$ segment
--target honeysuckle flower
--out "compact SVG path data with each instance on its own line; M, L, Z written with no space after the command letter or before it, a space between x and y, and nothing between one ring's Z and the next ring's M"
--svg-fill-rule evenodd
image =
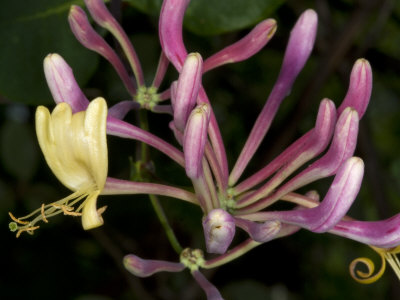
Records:
M107 104L103 98L97 98L89 104L87 110L73 114L69 105L65 103L58 104L51 115L45 107L39 106L36 113L36 130L39 144L45 157L47 163L52 171L61 182L68 188L74 192L76 199L82 196L86 197L82 205L82 224L84 229L89 229L97 227L103 224L103 220L96 207L97 197L103 189L106 181L108 166L108 155L106 139L106 130Z
M226 252L232 241L235 234L235 220L229 213L222 209L214 209L207 214L202 221L204 232L207 250L208 253L213 253L222 254Z
M304 66L312 50L316 34L317 16L313 10L307 10L299 18L291 33L277 80L230 174L225 149L216 118L201 79L203 73L225 64L244 60L252 56L267 44L277 30L276 21L271 19L262 21L240 40L202 61L201 55L197 53L188 54L182 39L182 21L189 0L163 0L159 28L162 51L156 74L151 86L146 86L140 63L129 38L101 0L85 0L86 5L95 22L109 31L121 45L136 78L137 89L115 52L91 26L84 11L75 5L71 7L69 18L71 29L81 44L108 59L123 81L133 99L117 103L108 110L104 99L98 98L89 103L76 82L71 69L58 54L49 55L44 62L46 77L57 106L51 115L47 109L39 107L37 113L37 129L39 142L48 164L59 180L74 193L70 196L45 206L33 213L39 215L32 221L27 223L26 218L15 219L10 229L32 233L37 222L59 213L81 215L84 229L96 228L104 222L96 205L98 195L125 194L149 194L173 197L199 206L204 214L202 222L207 251L221 255L206 261L200 249L183 249L179 245L173 248L180 254L180 262L146 260L133 255L125 256L124 261L125 268L136 276L145 277L161 271L178 272L188 268L209 299L222 299L221 293L198 270L220 266L240 256L263 243L293 234L302 228L319 233L328 232L370 245L400 273L400 264L395 254L399 252L400 236L399 216L384 221L370 222L351 220L346 214L358 194L363 176L364 166L361 159L353 156L357 139L359 120L364 114L370 98L372 83L372 71L366 59L360 59L354 64L347 93L337 111L331 99L322 99L314 128L302 136L265 167L237 185L239 179L265 136L283 99L289 94L295 80ZM167 185L107 178L107 156L106 133L142 142L159 150L184 168L193 187L187 190ZM173 117L169 125L183 151L145 130L121 120L129 110L145 108L155 112L168 113ZM314 181L335 175L333 182L323 200L319 203L319 194L314 191L301 195L296 190ZM180 74L166 91L158 94L158 90L170 61ZM277 201L285 201L298 205L291 210L271 211L264 210ZM248 232L249 238L229 249L235 234L236 226ZM159 101L171 98L171 105L158 105ZM357 272L360 277L365 278L370 276ZM72 207L82 201L76 210Z
M45 205L33 214L39 214L31 221L23 221L20 227L14 227L14 231L18 229L18 234L24 231L32 231L36 223L41 220L47 223L47 218L62 212L66 214L77 216L81 215L82 225L85 230L91 229L103 225L103 220L101 216L102 210L97 209L97 198L104 188L108 170L108 155L106 137L107 104L103 98L97 98L88 105L87 110L73 113L70 105L64 102L57 104L51 115L47 107L39 106L36 112L36 131L39 144L49 167L62 184L74 193L69 196L50 204ZM77 209L73 207L81 202ZM30 217L28 216L19 220Z

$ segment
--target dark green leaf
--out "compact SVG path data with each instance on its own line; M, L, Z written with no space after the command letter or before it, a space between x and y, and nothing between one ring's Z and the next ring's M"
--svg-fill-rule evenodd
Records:
M195 33L201 35L214 35L237 30L250 26L270 16L285 0L220 0L216 1L212 0L192 0L185 15L185 20L184 24L186 28ZM142 11L154 16L159 14L162 0L125 0Z
M42 64L47 53L56 52L63 56L73 69L79 83L85 82L94 71L97 63L97 56L79 44L75 39L69 28L67 16L71 4L82 4L84 1L46 0L27 0L22 3L18 1L8 1L6 6L0 10L0 93L13 101L34 104L52 101L45 81Z

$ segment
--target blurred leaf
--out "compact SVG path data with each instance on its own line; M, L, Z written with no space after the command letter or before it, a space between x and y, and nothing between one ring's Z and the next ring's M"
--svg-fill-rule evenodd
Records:
M35 172L38 161L38 150L34 135L31 129L30 125L11 121L7 121L2 127L0 133L0 157L5 169L11 174L21 180L29 180Z
M67 16L71 4L83 4L83 1L49 0L27 0L22 3L18 1L9 1L0 11L0 93L13 101L33 104L49 102L51 98L44 77L42 63L47 53L56 52L63 56L73 69L79 83L86 82L96 68L97 56L84 48L75 39L69 28Z
M241 29L252 25L270 16L285 0L220 0L216 1L210 0L192 0L185 15L185 27L191 31L199 35L215 35ZM144 12L154 16L158 16L161 6L162 0L125 0L129 3Z

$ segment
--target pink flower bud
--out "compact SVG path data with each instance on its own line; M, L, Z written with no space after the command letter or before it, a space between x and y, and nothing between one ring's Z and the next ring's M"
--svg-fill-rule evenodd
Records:
M147 277L159 272L165 271L170 272L179 272L186 268L182 263L169 262L158 260L146 260L132 254L125 256L123 260L124 267L131 273L139 277Z
M338 109L339 114L348 107L351 107L358 111L360 120L365 112L369 103L370 98L372 89L372 72L371 67L368 61L364 59L358 59L354 65L350 77L350 82L348 90L344 100Z
M226 252L233 239L235 232L235 222L233 217L229 213L222 209L215 209L210 211L203 221L203 226L206 244L207 251L210 253L222 254Z
M273 36L277 28L276 21L272 19L268 19L261 22L254 27L251 32L241 39L235 43L221 50L205 60L204 67L204 72L206 72L217 67L225 64L239 62L244 60L252 56L262 49L269 41Z
M202 169L202 161L204 154L205 145L207 141L207 133L210 117L210 106L207 104L201 104L196 107L192 112L189 117L184 133L183 141L183 145L185 160L185 167L186 173L189 178L197 178L200 176Z
M202 59L199 53L192 53L187 56L178 80L175 93L173 102L174 114L174 119L175 127L179 130L183 132L184 129L191 110L192 110L196 102L198 96L199 90L201 84L202 66Z
M51 93L56 103L67 102L71 107L73 113L85 110L89 104L88 100L80 88L74 77L72 69L70 67L60 55L56 54L50 54L46 56L44 63L44 70L47 83L49 87Z

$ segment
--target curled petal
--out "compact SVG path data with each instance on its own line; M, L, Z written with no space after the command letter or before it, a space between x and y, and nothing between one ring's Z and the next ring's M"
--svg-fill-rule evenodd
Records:
M215 209L210 211L203 221L203 226L206 244L207 250L210 253L224 254L232 242L235 232L235 222L233 217L229 213L222 209Z
M149 260L143 259L135 255L131 254L125 256L123 260L124 267L131 273L139 277L148 277L156 273L165 271L168 272L179 272L185 269L185 267L182 263L170 262L158 260Z
M375 268L374 264L371 259L365 257L361 257L356 259L352 261L349 267L350 273L353 279L360 283L366 284L370 284L377 281L383 274L385 270L386 266L386 261L383 255L381 255L382 263L380 270L375 274L374 275ZM356 270L356 268L358 264L362 264L363 265L367 268L367 272L359 271L361 270Z
M56 54L50 54L46 56L43 64L44 68L45 77L51 93L56 103L66 102L70 105L73 113L85 110L88 106L89 102L77 83L74 77L72 69L70 67L60 55Z
M258 24L244 37L235 43L221 50L205 60L204 67L204 72L206 72L217 67L225 64L239 62L244 60L252 56L262 49L269 41L273 36L277 28L276 21L272 19L268 19L263 21Z

